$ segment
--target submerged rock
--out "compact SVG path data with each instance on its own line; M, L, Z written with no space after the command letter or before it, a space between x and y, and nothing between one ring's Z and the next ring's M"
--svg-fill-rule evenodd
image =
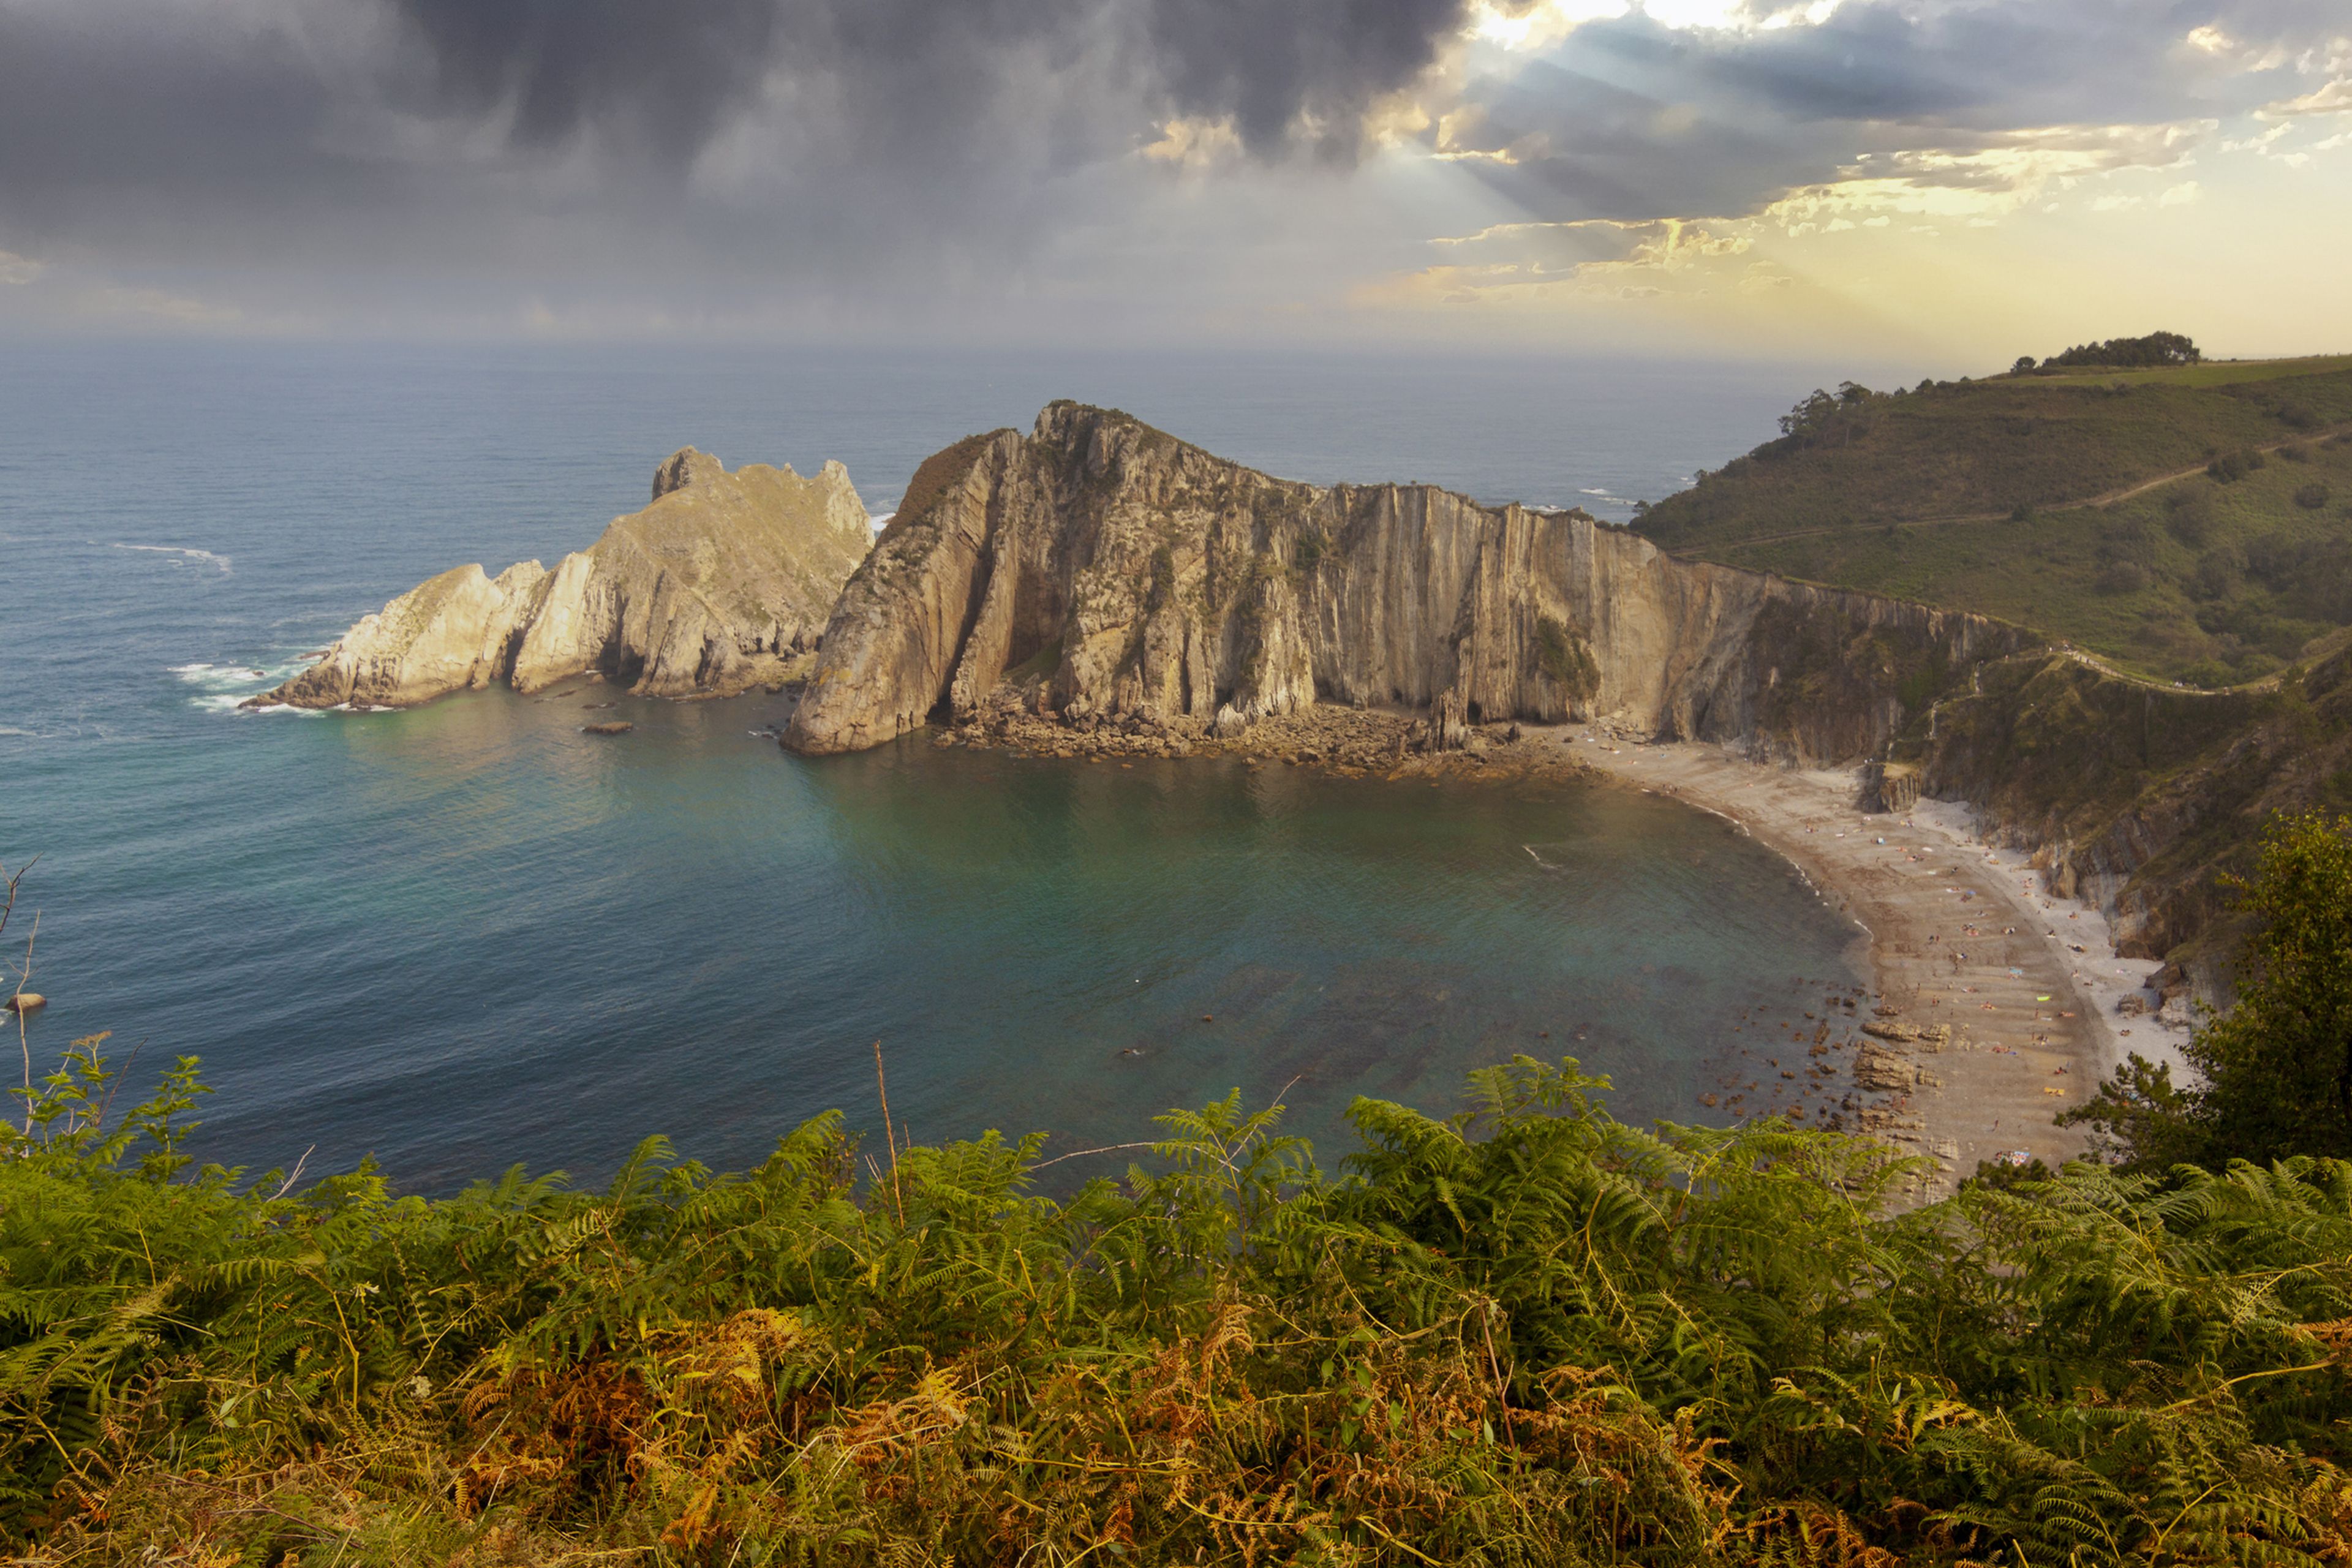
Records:
M592 670L628 683L635 693L674 697L720 695L782 684L805 668L841 586L871 546L866 513L842 464L829 461L815 478L758 464L730 473L718 458L687 447L658 467L646 509L614 521L591 549L568 555L551 572L535 561L514 564L493 579L477 563L444 572L361 620L310 668L247 705L404 707L503 679L530 693Z

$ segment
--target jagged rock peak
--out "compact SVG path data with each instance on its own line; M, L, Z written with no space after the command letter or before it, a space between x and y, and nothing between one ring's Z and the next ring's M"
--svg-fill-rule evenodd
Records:
M845 467L829 461L813 480L784 468L751 465L730 473L718 458L688 447L657 467L647 508L614 520L590 549L568 555L551 572L533 560L490 577L478 563L444 572L361 620L310 668L257 700L256 705L404 706L505 679L526 692L593 670L646 694L677 697L715 695L780 684L804 669L841 585L871 546L870 522Z
M721 459L688 446L679 450L656 467L651 489L651 500L656 501L694 482L725 478L727 473ZM783 471L790 473L788 465Z
M1029 436L1006 429L959 441L919 468L891 528L845 587L787 742L808 752L847 751L880 743L941 716L965 721L1010 703L1083 728L1108 723L1226 734L1318 701L1434 710L1449 736L1487 721L1605 717L1643 732L1746 741L1791 759L1856 758L1884 745L1922 677L2016 645L2023 635L1988 620L1665 557L1645 540L1580 513L1489 506L1425 484L1318 487L1274 478L1222 459L1118 412L1057 401L1042 410Z

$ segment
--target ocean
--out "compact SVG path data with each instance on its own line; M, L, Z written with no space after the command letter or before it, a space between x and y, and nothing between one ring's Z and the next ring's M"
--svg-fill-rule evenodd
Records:
M0 358L0 864L33 867L8 939L52 1002L26 1029L33 1071L98 1032L137 1088L187 1054L214 1086L193 1151L230 1165L340 1170L373 1152L401 1187L438 1192L518 1163L595 1179L650 1131L718 1167L753 1163L792 1125L828 1109L878 1132L874 1045L881 1043L893 1114L918 1141L1044 1131L1047 1155L1151 1138L1154 1113L1239 1094L1246 1110L1282 1100L1329 1163L1347 1152L1346 1105L1360 1093L1454 1112L1465 1070L1528 1052L1611 1075L1620 1116L1702 1121L1747 1008L1793 1008L1863 976L1854 932L1787 865L1713 817L1620 787L1390 784L1213 762L1092 766L901 743L857 757L804 761L763 736L782 701L616 702L633 734L585 736L581 702L486 691L403 713L307 715L236 710L360 616L450 564L557 559L644 502L656 462L688 443L736 463L841 460L880 514L923 456L971 431L1027 423L1055 396L1115 405L1218 453L1298 479L1412 479L1619 518L1756 442L1830 367L1321 355L885 353L670 346L296 344L17 342ZM1066 1163L1064 1174L1116 1172L1117 1152Z

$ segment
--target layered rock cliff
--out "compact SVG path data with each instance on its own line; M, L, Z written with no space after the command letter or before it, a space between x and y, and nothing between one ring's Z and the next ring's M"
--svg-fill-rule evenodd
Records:
M1879 752L1906 721L1976 661L2025 646L2027 633L1977 616L1667 557L1642 538L1578 513L1489 507L1426 485L1315 487L1275 479L1221 459L1118 413L1057 402L1025 437L1009 430L967 439L923 464L890 526L845 586L787 741L804 752L844 752L876 745L925 723L1019 700L1080 727L1109 723L1224 733L1320 701L1431 709L1441 734L1483 720L1605 718L1654 735L1738 742L1790 760L1853 759Z
M444 572L361 620L310 668L253 701L255 706L407 706L505 679L524 692L593 669L644 694L674 697L720 695L781 683L793 671L792 659L814 648L841 587L871 546L868 517L842 464L829 461L814 478L757 464L730 473L717 458L686 447L659 465L647 508L613 521L591 549L568 555L551 572L535 561L512 565L493 579L477 563Z

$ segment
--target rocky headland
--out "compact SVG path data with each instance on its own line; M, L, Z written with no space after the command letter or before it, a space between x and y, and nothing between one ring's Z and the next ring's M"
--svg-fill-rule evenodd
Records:
M1637 535L1577 512L1488 506L1428 485L1314 486L1278 479L1210 455L1118 412L1056 402L1026 437L1009 429L970 438L926 461L874 552L846 583L786 742L812 754L866 749L934 721L1003 726L1018 714L1085 736L1110 732L1166 744L1235 740L1254 725L1328 704L1423 714L1417 747L1453 750L1493 721L1601 719L1647 734L1739 743L1756 756L1806 763L1870 757L1976 663L2032 644L2030 633L1982 617L1667 556Z
M2112 915L2120 952L2166 960L2204 1000L2226 1002L2236 933L2224 882L2272 812L2339 801L2352 761L2352 639L2257 686L2209 693L2134 679L2021 626L1989 617L1665 554L1642 535L1574 512L1487 505L1428 485L1306 486L1234 465L1117 412L1055 403L1031 430L974 436L926 461L873 553L846 584L785 743L811 754L864 749L919 729L1053 755L1177 755L1224 750L1388 773L1402 756L1452 755L1475 767L1513 723L1591 722L1620 737L1710 743L1758 763L1862 770L1857 804L1965 801L1985 833Z
M504 680L526 693L593 670L641 694L676 698L725 695L781 685L804 672L844 584L871 547L868 516L843 465L830 461L814 477L758 464L730 472L718 458L688 447L657 468L647 508L613 521L590 549L567 555L551 572L532 560L489 576L478 563L460 566L434 577L358 622L311 667L249 705L403 707Z

